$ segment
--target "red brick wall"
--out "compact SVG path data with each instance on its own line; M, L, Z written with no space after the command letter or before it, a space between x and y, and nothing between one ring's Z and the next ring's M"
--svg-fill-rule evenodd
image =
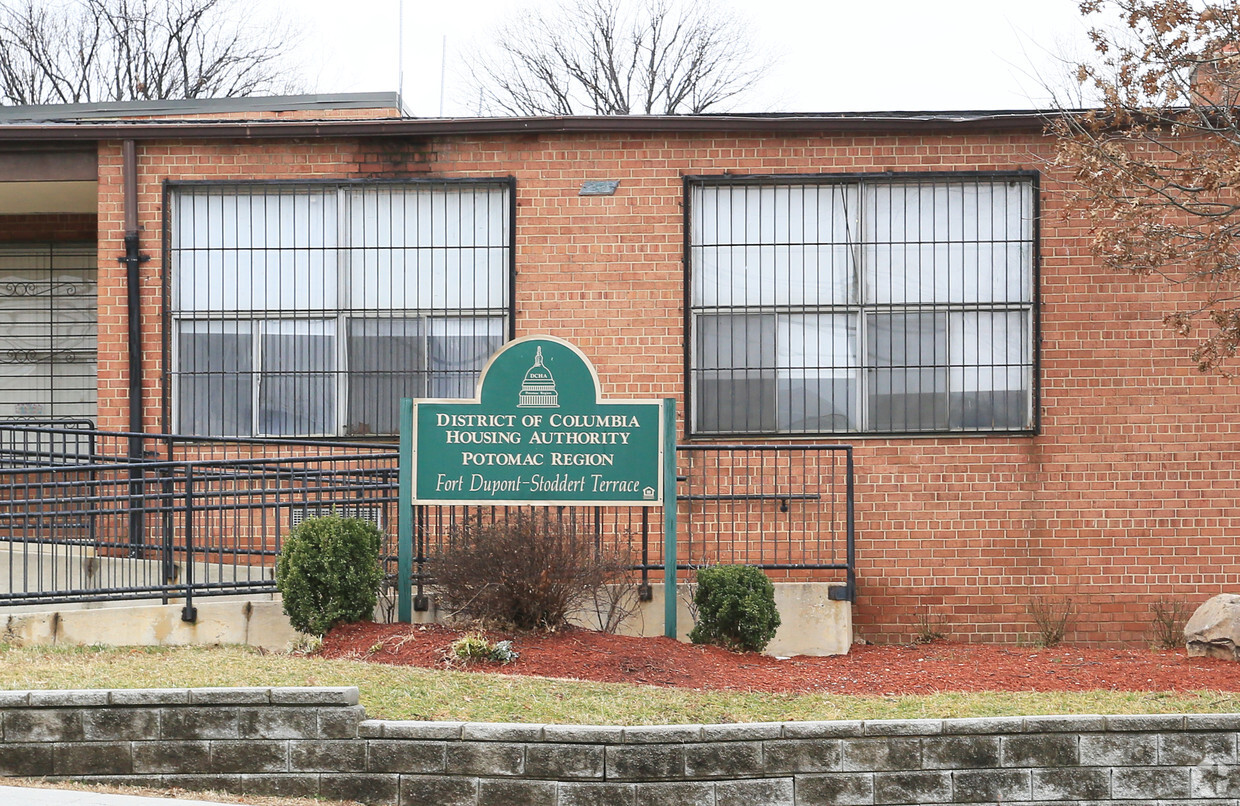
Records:
M1084 250L1083 232L1063 218L1055 174L1044 174L1041 223L1042 433L1035 437L943 437L904 439L856 437L858 557L857 634L873 641L908 641L927 617L956 639L1022 641L1035 637L1027 603L1036 595L1068 597L1077 611L1068 640L1140 643L1149 625L1147 605L1160 597L1184 597L1193 604L1237 585L1240 568L1240 440L1235 412L1240 404L1240 382L1200 376L1187 355L1191 346L1160 325L1176 294L1155 280L1111 274L1099 268ZM1039 136L1002 134L782 137L685 135L607 136L582 134L423 141L175 142L139 146L143 251L153 259L142 267L148 428L161 428L161 183L164 179L353 178L372 176L515 176L517 181L517 334L549 333L576 341L597 365L607 395L683 398L682 176L687 174L1042 169L1050 149ZM100 154L100 423L109 429L126 427L124 270L114 259L122 253L119 147L104 146ZM586 179L621 179L613 197L579 197L577 191Z

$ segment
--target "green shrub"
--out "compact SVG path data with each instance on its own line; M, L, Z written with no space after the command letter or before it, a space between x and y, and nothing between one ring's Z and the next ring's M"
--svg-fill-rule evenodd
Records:
M760 652L774 636L781 621L775 605L773 584L761 570L750 566L723 565L703 568L698 571L694 599L698 613L697 624L689 635L692 643L711 643L735 650Z
M478 632L470 632L455 640L451 646L452 653L459 659L467 663L478 661L484 661L497 662L505 665L519 658L519 653L513 649L513 642L509 640L494 642L489 641L484 635Z
M365 520L332 516L306 519L291 531L278 558L276 573L277 587L283 597L283 608L294 628L304 633L322 635L339 623L358 621L372 617L377 601L377 592L384 575L379 559L383 536L377 526Z

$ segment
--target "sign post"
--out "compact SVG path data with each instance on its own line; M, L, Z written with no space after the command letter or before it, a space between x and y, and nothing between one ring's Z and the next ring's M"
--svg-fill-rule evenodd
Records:
M677 639L677 572L678 568L677 543L677 477L675 447L675 399L667 398L663 402L664 431L666 435L664 447L664 557L665 637Z
M410 593L413 505L665 507L665 557L670 547L671 591L675 584L675 401L603 399L595 367L576 346L555 337L539 336L510 341L493 356L483 370L475 399L402 400L401 414L401 467L398 612L401 622L411 618ZM670 630L675 631L675 601L672 595Z
M398 481L399 486L398 503L398 585L397 589L398 619L400 623L410 623L412 619L412 576L413 536L412 481L413 466L412 455L412 437L413 405L410 399L405 398L400 401L400 435Z

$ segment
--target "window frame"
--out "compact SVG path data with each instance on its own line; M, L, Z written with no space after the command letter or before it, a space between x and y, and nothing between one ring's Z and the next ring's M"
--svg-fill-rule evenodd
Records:
M178 365L181 322L246 322L254 334L262 334L270 321L329 322L335 337L334 367L330 371L335 389L334 434L286 434L277 438L356 440L360 438L391 439L396 433L349 434L348 409L350 398L350 372L348 365L350 321L369 319L416 319L422 322L420 338L425 347L436 320L500 319L501 344L516 338L516 222L517 190L515 177L424 177L401 179L164 180L162 188L162 281L161 319L162 385L161 416L167 433L175 432L179 414ZM431 307L382 309L342 307L338 298L333 307L255 310L247 316L221 315L218 311L176 310L176 273L173 264L174 195L183 191L254 192L264 188L275 194L303 191L324 193L333 190L342 195L372 189L431 189L439 187L455 190L472 186L505 192L507 208L503 223L508 233L501 248L505 251L502 281L505 285L506 304L500 308ZM222 435L240 438L273 438L258 431L260 416L256 406L251 416L253 435ZM329 249L344 254L364 246L338 242ZM338 209L336 217L337 233L348 227L347 217ZM263 348L258 337L250 347L256 362ZM337 266L337 286L346 281L347 267ZM261 363L254 364L251 377L257 381L262 375ZM251 388L251 399L257 401L261 394L256 381ZM210 433L202 438L222 436Z
M698 440L727 438L842 439L906 437L919 438L1011 436L1035 436L1041 433L1041 425L1040 173L1032 170L960 171L917 171L832 173L683 175L682 180L682 252L684 300L683 309L683 370L685 411L683 431L685 438ZM694 324L702 307L694 304L694 191L701 188L722 187L752 188L787 186L855 186L858 190L858 253L864 253L869 245L864 238L865 224L859 220L865 208L864 196L867 185L932 185L937 182L966 182L970 180L986 183L1009 181L1028 183L1030 195L1030 298L1028 303L990 303L989 310L999 312L1020 309L1029 311L1027 352L1029 360L1029 427L1012 428L954 428L915 430L790 431L775 429L742 431L706 430L699 428L696 395L703 369L694 369L698 335ZM853 304L837 305L829 302L780 305L754 305L731 306L733 314L848 316L862 318L883 311L882 307L860 297ZM875 372L867 357L866 328L859 324L856 333L858 363L856 396L861 410L867 406L865 374ZM930 301L887 306L892 310L931 312L948 311L952 304ZM857 286L863 286L867 268L863 257L856 258ZM794 372L808 373L812 368L793 368ZM988 310L984 304L973 310ZM943 371L953 372L950 364ZM778 418L778 409L770 417Z

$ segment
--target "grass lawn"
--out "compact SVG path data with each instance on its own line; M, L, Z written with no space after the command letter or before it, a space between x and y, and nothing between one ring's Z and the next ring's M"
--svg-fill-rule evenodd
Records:
M0 690L232 686L358 686L368 717L388 719L486 721L541 723L633 725L852 719L941 718L1047 714L1176 713L1240 713L1240 694L1228 692L1167 693L1106 691L1059 693L1003 692L880 697L704 691L423 669L283 654L266 654L243 648L17 648L0 646Z

